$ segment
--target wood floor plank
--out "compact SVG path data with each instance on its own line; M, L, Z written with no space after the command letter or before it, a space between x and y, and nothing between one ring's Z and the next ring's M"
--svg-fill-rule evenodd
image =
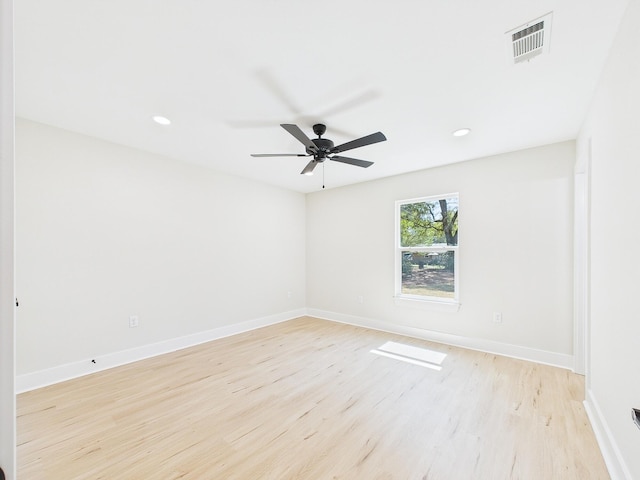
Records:
M582 405L583 378L565 370L306 317L131 364L23 394L18 397L18 480L183 479L370 479L487 480L518 479L603 480L609 477ZM446 354L440 371L370 353L390 340Z

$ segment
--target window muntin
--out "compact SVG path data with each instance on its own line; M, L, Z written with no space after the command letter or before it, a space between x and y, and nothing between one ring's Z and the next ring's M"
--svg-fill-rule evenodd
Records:
M457 256L458 242L458 194L443 195L400 201L396 204L397 219L396 252L397 263L396 282L396 297L420 300L455 303L458 301L458 260Z

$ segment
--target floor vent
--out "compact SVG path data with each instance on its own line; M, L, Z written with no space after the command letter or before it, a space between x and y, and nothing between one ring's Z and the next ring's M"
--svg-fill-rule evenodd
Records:
M530 60L538 55L549 52L552 12L544 16L536 19L524 25L518 27L506 33L506 37L508 44L509 58L512 63L519 63Z

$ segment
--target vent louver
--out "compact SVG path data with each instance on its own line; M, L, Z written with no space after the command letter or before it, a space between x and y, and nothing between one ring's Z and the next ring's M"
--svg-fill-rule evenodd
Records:
M550 41L551 23L552 14L551 12L543 17L534 20L524 25L510 31L506 34L509 50L509 57L511 62L518 63L528 61L537 56L544 53L548 53Z

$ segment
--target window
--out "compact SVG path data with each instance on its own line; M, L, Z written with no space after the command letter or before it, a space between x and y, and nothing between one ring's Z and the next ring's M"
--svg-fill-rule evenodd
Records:
M458 193L438 196L427 197L396 202L396 299L421 300L458 304Z

